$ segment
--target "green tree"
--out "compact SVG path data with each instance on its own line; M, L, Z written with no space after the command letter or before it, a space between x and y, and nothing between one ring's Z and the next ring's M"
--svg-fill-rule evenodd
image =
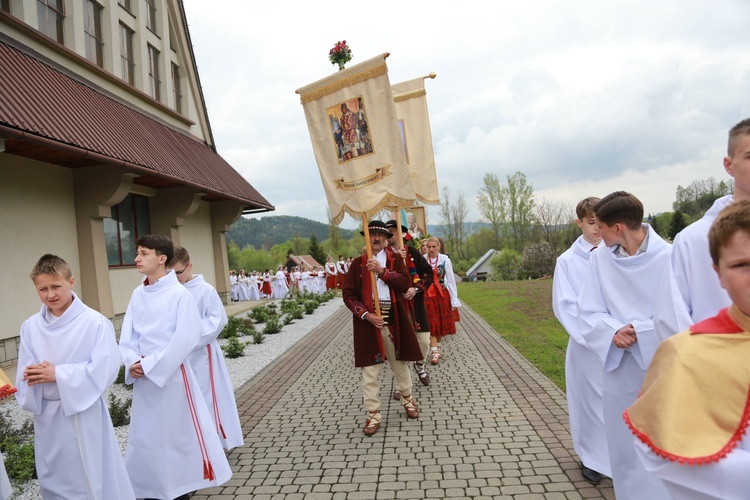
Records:
M542 198L535 206L535 218L536 222L534 226L537 241L544 241L549 244L552 253L557 255L561 253L568 247L567 239L569 224L574 223L571 216L574 212L569 205L564 202L555 200L549 200Z
M684 215L680 210L675 210L672 215L668 234L669 238L673 241L676 235L683 229L687 226Z
M440 206L439 212L444 230L446 244L452 255L456 258L463 258L464 254L462 246L466 236L465 220L468 214L468 209L462 192L459 192L456 201L452 203L449 189L446 185L443 189L442 200Z
M649 214L647 218L647 221L656 233L661 235L662 231L661 232L661 227L659 221L655 215Z
M514 249L519 250L523 248L528 239L534 220L534 206L533 187L527 180L526 175L519 171L511 175L507 175L507 185L505 189L507 204L506 214L507 218L507 223L505 227L508 244Z
M727 182L723 181L717 183L713 177L700 180L694 180L686 187L679 185L676 189L675 200L672 207L675 211L679 210L693 220L700 218L711 206L715 200L733 192L734 187L733 178Z
M527 272L529 277L536 278L553 275L556 259L558 254L549 242L543 240L538 242L529 244L524 248L522 259L522 267Z
M506 206L505 191L498 178L494 173L488 172L483 179L483 185L480 189L477 199L478 208L483 219L490 224L494 239L493 245L497 248L500 248L501 230L506 218L505 210Z
M335 258L343 243L343 239L339 227L333 223L333 217L331 213L329 208L326 209L328 224L328 236L327 245L332 254Z
M309 253L315 260L321 264L325 264L327 259L325 253L321 247L318 243L316 236L314 234L310 236L309 245Z
M520 253L510 248L506 248L501 251L494 254L490 259L489 263L492 270L491 279L498 281L505 281L516 280L520 277L522 257Z

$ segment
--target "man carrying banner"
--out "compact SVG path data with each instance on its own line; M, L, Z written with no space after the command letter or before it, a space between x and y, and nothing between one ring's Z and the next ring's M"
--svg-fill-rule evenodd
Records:
M412 383L408 363L424 359L402 295L409 290L411 279L403 259L398 255L386 249L386 240L391 234L382 221L373 220L368 224L369 240L373 258L368 259L366 253L354 260L344 281L343 292L344 302L353 314L355 367L361 367L364 404L368 412L368 418L363 431L365 435L372 436L378 431L381 421L378 378L384 362L387 358L401 392L401 402L404 406L408 418L418 418L419 412L412 394ZM379 299L380 315L375 312L375 293ZM374 291L370 273L375 273L377 279ZM378 337L381 337L384 353L380 349Z

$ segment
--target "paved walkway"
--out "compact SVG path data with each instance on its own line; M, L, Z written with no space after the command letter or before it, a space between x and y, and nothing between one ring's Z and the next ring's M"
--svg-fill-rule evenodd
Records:
M367 499L470 498L541 499L614 498L611 480L604 480L599 487L591 487L580 475L568 430L565 395L509 345L469 307L463 307L457 335L444 341L444 359L430 370L432 385L424 387L414 378L415 395L421 412L418 420L408 420L402 406L390 397L394 384L391 372L386 368L381 379L382 427L373 438L362 434L365 418L360 387L360 374L353 364L351 313L343 307L291 349L240 388L236 395L247 443L228 455L235 475L226 485L197 492L192 500L249 499Z

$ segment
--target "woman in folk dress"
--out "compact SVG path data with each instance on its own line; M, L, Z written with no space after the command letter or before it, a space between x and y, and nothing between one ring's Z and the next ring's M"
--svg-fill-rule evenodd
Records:
M430 326L430 363L434 365L439 363L442 356L440 349L442 336L456 334L456 328L454 316L454 309L462 307L457 295L457 289L451 261L448 256L440 252L440 241L435 237L427 238L427 252L424 256L433 270L434 279L432 285L428 290L425 297L425 305Z

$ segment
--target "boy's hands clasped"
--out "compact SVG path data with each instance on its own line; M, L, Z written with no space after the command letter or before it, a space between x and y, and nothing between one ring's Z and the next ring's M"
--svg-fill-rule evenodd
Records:
M54 382L56 381L55 372L55 366L45 359L42 363L29 365L24 369L23 378L22 380L27 382L29 386L32 386L41 383Z
M637 336L634 328L632 324L627 324L618 330L615 334L613 338L613 342L616 347L623 349L627 348L631 346L637 342Z

